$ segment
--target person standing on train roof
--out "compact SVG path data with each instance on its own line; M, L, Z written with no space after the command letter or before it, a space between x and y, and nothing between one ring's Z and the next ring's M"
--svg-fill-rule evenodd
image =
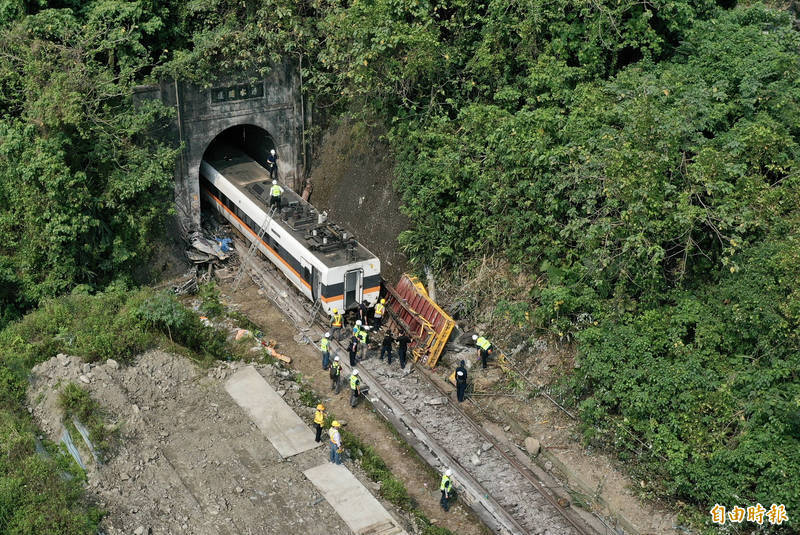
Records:
M284 189L278 184L276 180L272 180L272 185L270 189L270 207L276 205L279 211L281 207L281 200Z
M322 366L323 370L327 370L329 366L330 360L330 341L331 333L327 332L320 342L320 347L322 358Z
M330 321L331 331L333 335L337 341L341 341L343 322L343 316L339 312L337 308L333 308L331 317Z
M278 158L275 149L271 149L270 153L267 157L267 165L271 180L276 180L277 178L278 167L277 166L277 160Z
M386 299L382 299L375 305L374 312L374 327L376 330L381 328L382 322L383 317L385 312L385 305Z

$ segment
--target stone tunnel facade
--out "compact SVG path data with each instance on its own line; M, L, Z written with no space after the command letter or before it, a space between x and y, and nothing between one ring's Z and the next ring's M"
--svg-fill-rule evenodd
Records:
M264 130L278 152L279 174L282 181L295 189L300 187L304 165L303 128L304 124L299 75L295 66L287 62L273 68L265 78L254 80L229 78L206 88L174 81L164 81L157 85L138 87L134 96L134 100L156 99L175 109L175 116L167 135L177 145L182 143L183 149L176 163L175 184L175 203L180 222L186 231L198 230L200 223L199 169L204 152L218 135L229 128L242 125L252 125Z

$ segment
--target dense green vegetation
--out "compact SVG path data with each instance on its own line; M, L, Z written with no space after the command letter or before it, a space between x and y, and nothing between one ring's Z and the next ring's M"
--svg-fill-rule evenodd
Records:
M158 106L133 108L130 95L132 84L167 74L203 83L226 70L256 72L283 55L301 63L309 101L332 116L344 112L385 123L398 162L396 183L415 226L400 237L413 261L447 268L472 265L485 254L500 256L540 281L529 294L501 305L516 314L523 329L539 327L579 341L581 367L570 383L590 439L613 444L645 474L656 494L688 502L705 512L714 504L785 503L791 512L800 509L800 437L798 247L800 85L799 34L793 13L769 6L700 0L557 2L495 0L249 1L147 2L0 1L0 231L0 324L44 299L83 284L93 291L117 279L129 279L146 256L167 205L174 150L152 137L168 114ZM177 319L168 303L154 299L136 319L174 336ZM23 374L4 374L10 392L24 390ZM105 334L97 329L94 350L100 359Z

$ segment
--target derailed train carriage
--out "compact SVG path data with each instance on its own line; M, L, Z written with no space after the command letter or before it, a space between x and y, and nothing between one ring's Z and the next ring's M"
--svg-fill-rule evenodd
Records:
M300 292L312 301L319 300L323 309L330 314L335 307L341 311L354 308L363 300L373 307L379 297L381 280L379 259L342 228L330 222L311 205L285 186L280 211L268 220L271 181L267 170L241 150L226 145L205 158L202 162L200 172L200 188L203 196L212 207L252 242L257 241L258 250L275 265ZM261 233L261 227L267 222L266 232Z

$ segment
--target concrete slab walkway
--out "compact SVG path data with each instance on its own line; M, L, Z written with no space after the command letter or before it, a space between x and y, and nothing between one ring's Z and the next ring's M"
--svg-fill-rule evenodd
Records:
M281 457L286 458L319 446L312 431L297 415L293 410L251 365L236 372L225 384L225 388L235 402L243 408L276 449Z
M325 498L356 535L406 535L405 531L400 528L388 512L370 493L352 473L345 466L326 463L302 472L316 486Z

